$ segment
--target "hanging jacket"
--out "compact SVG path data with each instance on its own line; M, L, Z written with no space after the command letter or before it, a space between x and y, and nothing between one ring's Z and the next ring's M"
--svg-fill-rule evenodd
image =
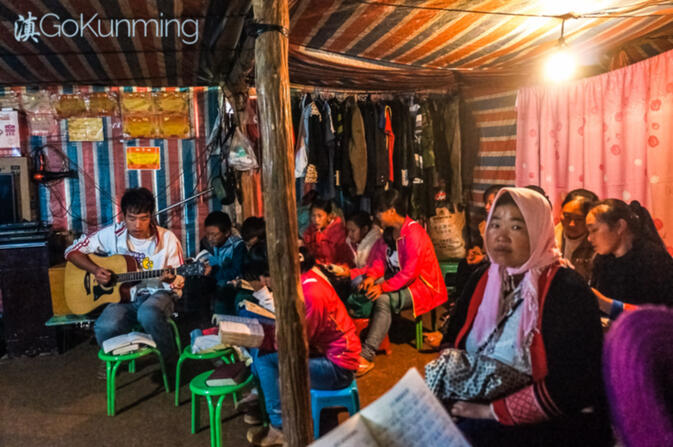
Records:
M298 122L297 135L295 141L295 170L294 172L295 178L305 177L308 163L308 130L306 125L308 121L306 114L310 115L311 111L310 107L306 107L304 104L304 98L301 102L301 110Z
M388 164L389 162L385 130L386 122L385 107L384 103L379 102L375 104L375 122L376 124L374 133L375 135L375 146L376 161L374 166L375 172L375 188L383 187L386 185L389 172Z
M463 189L462 158L462 143L460 124L460 97L457 95L448 100L444 108L445 132L445 136L449 152L450 168L451 176L448 183L449 187L447 192L449 197L449 201L456 203L463 203Z
M423 169L427 169L435 166L435 140L431 109L431 104L429 100L426 100L421 106L420 113L422 116L421 147L423 159Z
M462 194L461 153L461 138L459 120L459 96L450 98L434 99L430 101L428 109L431 114L436 170L440 180L444 180L446 186L446 193L450 202L459 203L463 201Z
M353 175L356 195L361 195L365 193L367 183L368 167L368 154L364 120L360 108L358 104L353 99L352 108L351 132L349 142L349 159Z
M303 235L303 242L308 249L315 257L317 262L321 264L343 264L352 265L353 254L346 242L346 231L341 218L335 217L327 226L324 230L317 230L315 225L309 225Z
M410 116L408 106L402 100L397 100L392 103L392 127L395 138L395 143L393 155L394 179L395 188L399 190L404 187L410 186L410 181L408 165L409 165L410 153L413 141L410 141Z
M376 190L377 162L377 150L376 141L377 125L375 105L369 99L359 104L364 124L367 156L367 171L365 193L369 197L373 196Z
M314 101L310 101L307 105L307 109L305 113L305 127L307 132L308 162L306 183L317 183L321 172L324 174L328 166L328 161L322 152L322 143L324 140L322 122L322 116L318 107Z
M334 131L334 158L333 162L334 180L334 186L341 188L343 187L342 180L343 174L344 142L344 105L334 98L328 101L328 104L331 110L331 114Z
M321 197L328 200L334 199L336 195L334 172L334 131L331 110L328 103L320 99L316 99L315 102L321 114L321 136L319 156L320 156L320 162L318 166L318 183L317 188Z
M352 136L352 127L353 115L355 104L353 97L348 97L343 103L342 112L343 116L342 152L340 165L337 164L338 169L340 169L340 184L343 191L350 195L355 195L355 184L353 174L353 169L351 165L350 154L350 148Z
M394 156L395 136L392 126L392 109L386 105L384 109L384 131L386 138L386 148L388 159L388 181L393 182L395 178L394 159L393 161Z
M410 128L412 132L412 140L413 142L409 167L409 176L411 184L411 194L409 214L415 219L421 219L427 215L425 204L425 186L423 176L423 162L422 139L424 120L421 111L420 105L416 103L412 103L409 107L410 117Z

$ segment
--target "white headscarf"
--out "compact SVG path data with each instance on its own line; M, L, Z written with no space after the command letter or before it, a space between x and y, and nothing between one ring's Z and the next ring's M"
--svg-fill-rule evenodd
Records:
M561 255L556 243L551 210L546 198L535 191L525 188L503 188L497 194L487 219L486 230L487 234L492 216L500 198L504 194L509 193L524 218L528 233L531 251L528 260L521 266L514 268L507 267L492 263L488 272L488 278L483 299L478 310L471 333L480 347L495 329L498 322L499 303L503 292L503 283L507 276L523 274L522 286L523 310L518 338L519 348L530 347L533 332L536 328L539 310L539 278L545 268L559 260ZM485 236L485 247L489 257L493 258Z

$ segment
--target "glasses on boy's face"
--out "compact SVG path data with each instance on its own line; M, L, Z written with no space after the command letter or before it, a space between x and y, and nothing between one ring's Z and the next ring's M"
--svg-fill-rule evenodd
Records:
M571 223L569 222L579 223L584 222L585 218L583 215L572 214L568 213L562 213L562 219L564 222Z

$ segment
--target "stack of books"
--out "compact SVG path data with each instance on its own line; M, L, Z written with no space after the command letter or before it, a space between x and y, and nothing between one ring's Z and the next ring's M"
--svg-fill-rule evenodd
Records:
M129 332L131 333L124 334L108 339L103 342L103 351L107 354L111 353L113 355L120 355L135 351L142 347L149 346L156 347L156 343L149 334L138 332Z
M221 315L219 318L219 333L223 344L235 345L253 348L259 347L262 343L264 339L264 331L262 326L257 319L226 315Z

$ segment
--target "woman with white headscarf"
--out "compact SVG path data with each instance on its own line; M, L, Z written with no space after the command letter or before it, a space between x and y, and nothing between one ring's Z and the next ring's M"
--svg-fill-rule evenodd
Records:
M447 369L441 386L431 386L439 397L446 400L460 428L473 445L546 445L604 445L611 441L605 410L600 370L602 335L596 300L585 281L574 270L560 266L560 254L555 241L551 211L545 198L537 192L523 188L505 188L499 191L487 220L485 245L491 264L475 272L466 286L445 334L443 346L449 346L434 363L435 367L442 358ZM426 381L438 383L432 368L426 368ZM455 363L456 358L468 360Z

